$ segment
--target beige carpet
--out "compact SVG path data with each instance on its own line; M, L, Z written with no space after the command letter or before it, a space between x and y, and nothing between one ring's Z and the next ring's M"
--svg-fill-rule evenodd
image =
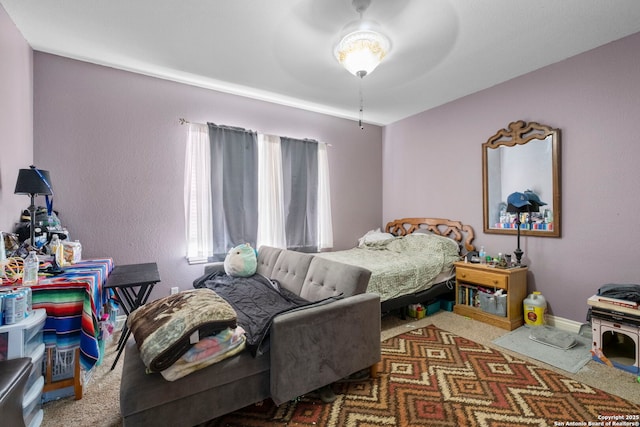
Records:
M111 364L115 357L115 346L111 345L107 348L103 363L94 372L89 382L85 385L83 398L77 401L70 397L44 404L44 414L43 427L90 426L94 427L121 426L119 410L119 388L122 358L114 370L110 371ZM490 342L507 332L507 331L448 312L441 311L418 321L404 321L394 316L385 316L382 320L382 340L407 331L432 324L453 333L497 349L506 353L510 352ZM590 360L578 373L572 374L535 360L527 358L518 353L510 353L515 356L556 371L584 383L622 397L640 405L640 385L636 381L636 376L622 370L611 368Z

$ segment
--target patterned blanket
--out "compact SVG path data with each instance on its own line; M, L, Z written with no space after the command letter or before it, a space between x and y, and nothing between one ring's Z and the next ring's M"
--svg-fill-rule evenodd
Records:
M160 372L168 368L190 349L200 339L237 326L235 310L223 299L214 292L206 288L185 291L150 302L132 312L128 317L127 324L133 335L140 353L141 357L149 372Z

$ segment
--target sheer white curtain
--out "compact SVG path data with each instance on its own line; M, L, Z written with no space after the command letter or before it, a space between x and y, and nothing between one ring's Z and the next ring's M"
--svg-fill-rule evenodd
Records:
M318 207L318 250L325 250L333 247L333 238L331 208L330 183L328 160L327 145L319 142L318 147Z
M286 249L285 217L283 198L283 187L282 160L280 142L280 136L258 134L258 141L258 226L257 247L264 245Z
M210 164L210 144L207 124L189 124L186 148L185 165L184 198L187 250L187 257L190 262L205 262L213 255L212 234L211 190L209 177L211 173Z
M215 258L213 238L213 209L222 207L222 199L214 208L211 183L213 173L222 172L212 170L210 130L208 124L189 124L186 148L185 165L184 198L187 247L187 257L190 263L203 263ZM265 245L287 249L287 235L286 231L287 217L285 210L285 190L281 138L277 136L258 134L258 213L256 246ZM317 212L313 214L317 219L317 250L325 250L333 247L333 239L329 173L327 145L323 143L318 143L317 193L312 187L306 197L317 197Z

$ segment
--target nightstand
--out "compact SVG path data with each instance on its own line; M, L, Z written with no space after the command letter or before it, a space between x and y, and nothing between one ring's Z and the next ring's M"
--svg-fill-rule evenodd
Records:
M506 269L494 267L483 264L477 264L461 262L454 263L456 270L456 303L454 307L454 312L507 330L513 330L524 324L523 312L523 301L526 296L527 288L527 267L511 268ZM493 292L502 289L505 296L503 301L507 305L503 315L480 309L476 296L480 287Z

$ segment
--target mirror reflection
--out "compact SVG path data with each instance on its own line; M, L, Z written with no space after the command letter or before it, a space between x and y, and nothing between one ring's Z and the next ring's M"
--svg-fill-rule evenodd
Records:
M559 131L537 123L527 123L520 121L509 124L509 129L503 129L483 144L483 153L484 231L488 233L512 234L516 232L519 223L521 234L555 237L560 237L560 222L559 153ZM536 208L520 213L508 208L508 196L514 193L532 194L537 200ZM520 215L520 221L515 216Z

